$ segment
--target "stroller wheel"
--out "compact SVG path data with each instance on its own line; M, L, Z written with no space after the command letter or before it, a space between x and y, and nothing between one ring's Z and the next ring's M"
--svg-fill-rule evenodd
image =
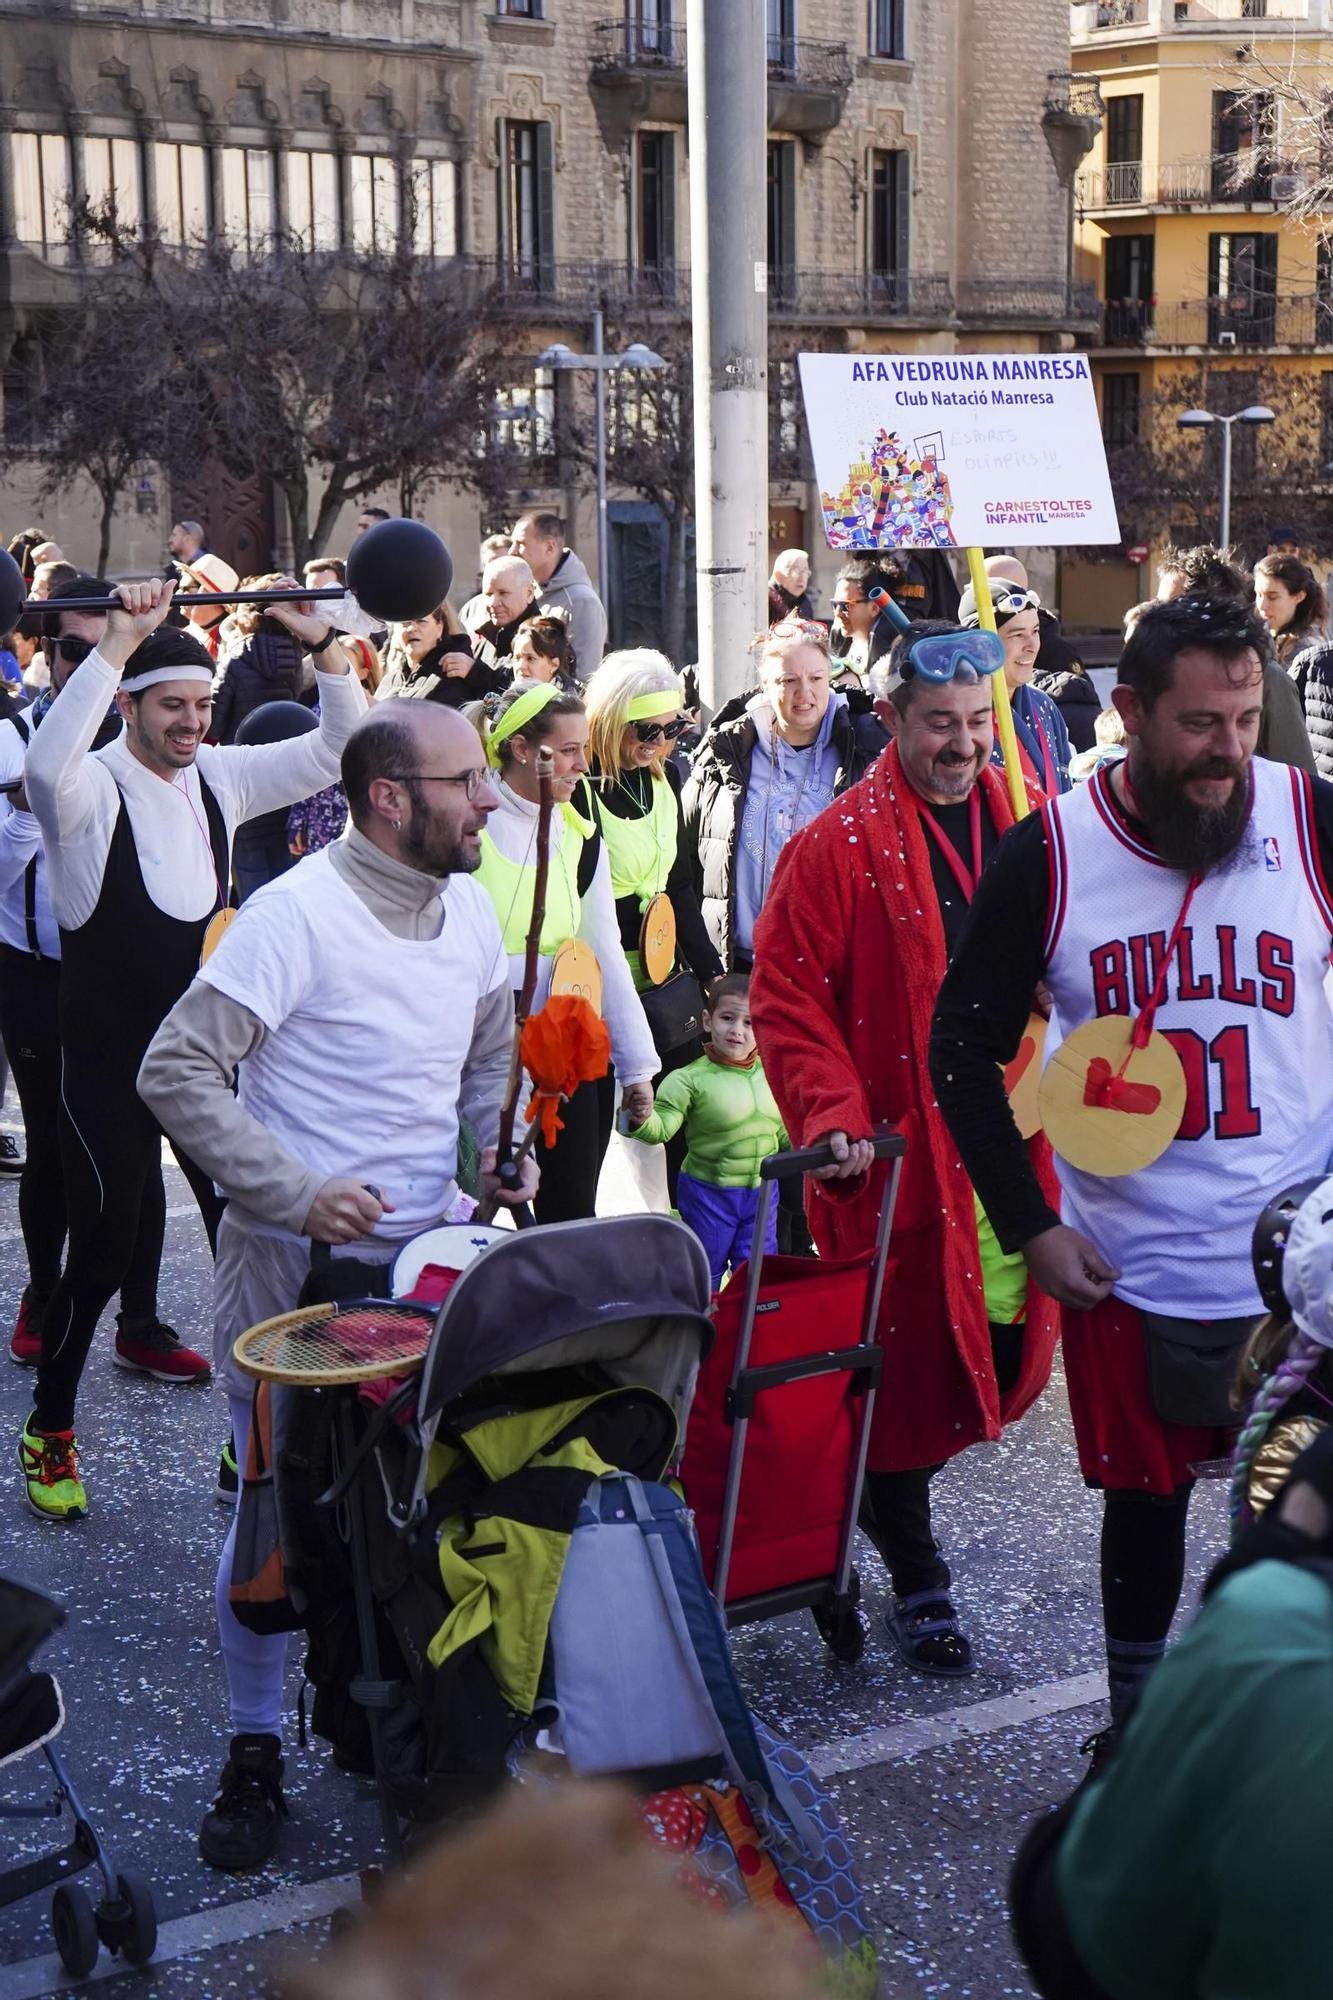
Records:
M128 1964L137 1965L145 1963L152 1957L157 1941L157 1916L152 1892L146 1881L135 1872L117 1875L117 1903L110 1918L103 1909L104 1937L110 1949L119 1951ZM106 1933L113 1928L115 1933L114 1939Z
M852 1664L860 1658L864 1650L866 1635L854 1598L849 1601L831 1606L812 1606L814 1619L821 1636L836 1660L845 1664Z
M99 1934L92 1903L86 1891L78 1884L64 1884L54 1891L51 1908L51 1928L57 1952L66 1970L75 1978L85 1977L94 1969L99 1951Z

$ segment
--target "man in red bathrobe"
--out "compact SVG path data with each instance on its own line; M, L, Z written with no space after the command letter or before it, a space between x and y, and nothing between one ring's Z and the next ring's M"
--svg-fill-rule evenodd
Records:
M896 641L876 695L893 741L866 776L788 842L756 928L751 1006L764 1066L795 1147L830 1142L840 1164L811 1185L810 1225L821 1254L842 1258L870 1251L887 1169L870 1165L868 1136L878 1122L892 1123L908 1140L878 1334L886 1359L870 1442L865 1501L894 1585L888 1628L907 1663L934 1673L967 1674L973 1659L949 1595L951 1576L932 1531L929 1482L945 1461L1024 1414L1049 1379L1058 1311L1029 1281L1021 1256L1004 1256L979 1207L935 1103L926 1063L932 1011L979 874L1013 819L1002 776L993 768L990 675L1003 661L1003 645L994 636L936 623L918 625ZM1049 1150L1040 1136L1028 1148L1035 1169L1054 1200Z

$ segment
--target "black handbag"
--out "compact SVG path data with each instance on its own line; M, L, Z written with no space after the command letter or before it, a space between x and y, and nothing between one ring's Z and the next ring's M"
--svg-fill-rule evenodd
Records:
M701 986L692 973L681 969L660 985L642 990L639 995L659 1055L665 1057L679 1047L702 1036L704 1003Z
M1154 1411L1165 1423L1202 1428L1231 1428L1241 1421L1231 1399L1240 1354L1259 1321L1249 1316L1208 1321L1174 1317L1144 1310L1141 1315L1146 1343L1150 1396Z

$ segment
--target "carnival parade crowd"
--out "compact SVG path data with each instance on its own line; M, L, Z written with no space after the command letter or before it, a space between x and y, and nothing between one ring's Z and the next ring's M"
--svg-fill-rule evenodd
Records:
M116 586L110 613L61 607L108 590L34 533L12 545L40 607L0 644L0 1033L25 1127L0 1169L17 1175L27 1275L8 1349L33 1380L11 1495L59 1533L118 1503L115 1461L79 1442L79 1386L103 1313L115 1302L114 1362L170 1388L212 1380L225 1394L218 1495L234 1508L250 1442L252 1390L231 1356L242 1331L297 1305L316 1243L365 1270L481 1202L532 1206L539 1225L591 1218L614 1129L651 1208L672 1209L700 1238L717 1291L749 1254L767 1156L822 1144L831 1159L771 1210L767 1250L837 1260L868 1255L888 1182L870 1141L885 1126L906 1140L877 1340L883 1354L860 1515L893 1586L881 1632L908 1671L965 1679L977 1663L932 1514L932 1480L945 1464L1017 1423L1045 1392L1060 1345L1082 1479L1102 1497L1101 1584L1109 1712L1078 1795L1032 1832L1013 1877L1014 1924L1038 1990L1050 1996L1308 2000L1325 1989L1318 1888L1333 1821L1322 1755L1333 1748L1333 1180L1333 640L1317 575L1281 538L1250 574L1228 550L1177 551L1129 619L1109 704L1014 556L987 562L996 630L941 556L857 557L840 570L828 621L815 615L805 552L778 556L749 692L706 717L695 674L647 647L607 651L607 615L557 516L536 511L481 547L476 594L366 638L337 630L318 601L229 606L244 587L342 587L344 561L316 558L300 578L240 578L190 521L172 529L172 574ZM200 1853L218 1871L262 1868L282 1841L287 1633L257 1631L235 1616L235 1517L215 1580L218 1632L230 1698L216 1797L200 1801ZM1019 1075L1108 1020L1178 1056L1186 1096L1159 1148L1109 1172L1014 1110ZM540 827L548 848L532 1009L594 978L610 1051L506 1180L494 1156L533 924ZM191 1185L215 1260L213 1325L183 1337L158 1316L165 1136ZM1183 1590L1190 1496L1200 1475L1230 1478L1235 1531L1188 1636L1166 1651ZM1126 1102L1109 1041L1068 1114ZM993 677L1006 685L1022 771L1006 772L994 724ZM181 617L176 589L218 594Z

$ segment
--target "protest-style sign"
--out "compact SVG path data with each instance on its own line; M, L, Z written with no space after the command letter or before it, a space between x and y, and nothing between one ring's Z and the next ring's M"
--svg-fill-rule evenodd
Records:
M1120 536L1088 361L1083 354L983 354L948 356L802 354L799 363L827 542L838 551L1118 543Z

